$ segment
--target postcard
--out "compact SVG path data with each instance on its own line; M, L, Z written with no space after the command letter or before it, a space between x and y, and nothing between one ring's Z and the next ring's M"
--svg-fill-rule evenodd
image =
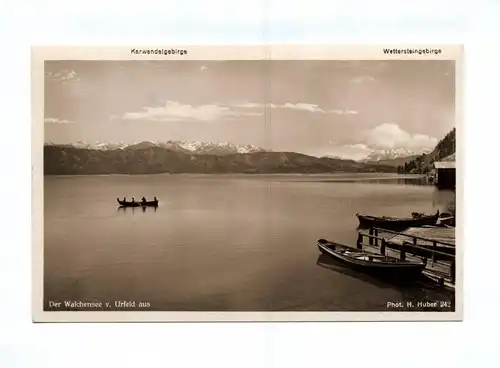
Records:
M463 297L462 174L462 45L276 45L232 46L132 45L128 47L73 47L37 46L32 49L33 322L354 321L462 321Z

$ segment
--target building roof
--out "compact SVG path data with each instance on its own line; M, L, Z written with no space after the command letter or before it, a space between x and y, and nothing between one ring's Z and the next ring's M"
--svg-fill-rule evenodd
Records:
M434 162L434 167L437 169L454 169L456 168L455 161L455 153L444 158L440 161Z

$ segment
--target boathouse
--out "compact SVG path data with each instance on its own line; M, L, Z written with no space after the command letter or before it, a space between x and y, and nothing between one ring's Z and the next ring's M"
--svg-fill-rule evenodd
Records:
M434 167L436 170L437 187L441 189L455 189L456 181L456 166L455 153L444 158L440 161L434 162Z

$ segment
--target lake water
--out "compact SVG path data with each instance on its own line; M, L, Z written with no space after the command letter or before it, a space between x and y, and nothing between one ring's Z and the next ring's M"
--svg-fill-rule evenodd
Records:
M355 213L407 216L414 211L427 213L445 209L454 196L453 192L437 191L433 186L417 185L419 180L383 174L285 175L165 175L135 176L45 176L44 184L44 303L51 301L99 301L104 302L127 301L144 302L145 310L215 311L385 311L388 301L451 300L447 292L421 286L397 287L336 266L324 267L328 259L320 258L316 243L320 237L355 246L358 222ZM143 196L151 200L155 195L161 202L157 209L117 209L116 197L139 200Z

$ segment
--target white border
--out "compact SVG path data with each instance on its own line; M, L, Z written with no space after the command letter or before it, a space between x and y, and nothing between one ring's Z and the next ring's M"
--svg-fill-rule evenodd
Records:
M467 276L464 283L464 322L458 324L395 322L391 323L223 324L90 324L31 324L31 256L30 149L30 44L100 44L155 43L242 44L263 42L262 16L248 11L248 7L262 8L264 3L257 1L234 1L238 9L224 7L218 2L184 0L176 4L166 1L141 1L141 8L124 0L107 2L88 0L84 2L29 1L3 4L0 37L3 50L8 50L0 62L0 95L9 101L1 107L4 121L0 125L0 145L3 173L8 173L9 180L0 180L0 190L5 198L16 198L17 203L7 211L0 211L2 233L0 265L0 287L3 297L0 306L0 360L5 366L42 367L107 367L168 366L197 367L215 363L219 367L286 367L323 366L335 358L335 364L377 367L387 367L402 363L410 367L422 365L422 357L436 366L467 367L471 366L500 367L500 351L498 347L498 309L499 301L496 257L483 257L495 247L485 229L496 229L499 198L491 194L497 191L496 170L491 168L491 158L496 157L500 132L497 124L500 53L500 27L497 2L488 0L478 0L471 3L448 0L419 2L310 0L282 6L268 6L269 38L276 43L384 43L388 42L419 43L465 43L465 138L467 149L464 153L465 222L466 248L464 266ZM414 360L407 348L416 341L424 341L424 349ZM211 17L208 13L220 15L215 30L207 25ZM176 10L179 5L190 11ZM247 17L245 23L240 18L242 13ZM242 29L241 24L254 26Z
M463 247L461 214L462 204L462 148L460 136L462 129L462 46L454 45L315 45L214 46L156 45L131 45L119 47L61 47L39 46L32 49L33 117L32 123L33 201L33 306L33 320L37 322L196 322L259 321L263 322L334 321L462 321ZM250 312L179 312L140 311L134 312L94 311L90 312L76 311L67 312L43 311L43 183L43 106L44 60L269 60L278 60L455 60L456 92L457 164L457 239L455 305L455 312ZM146 55L131 53L131 49L177 49L188 50L186 55ZM384 54L383 49L437 49L442 50L441 54L406 55L402 54Z

